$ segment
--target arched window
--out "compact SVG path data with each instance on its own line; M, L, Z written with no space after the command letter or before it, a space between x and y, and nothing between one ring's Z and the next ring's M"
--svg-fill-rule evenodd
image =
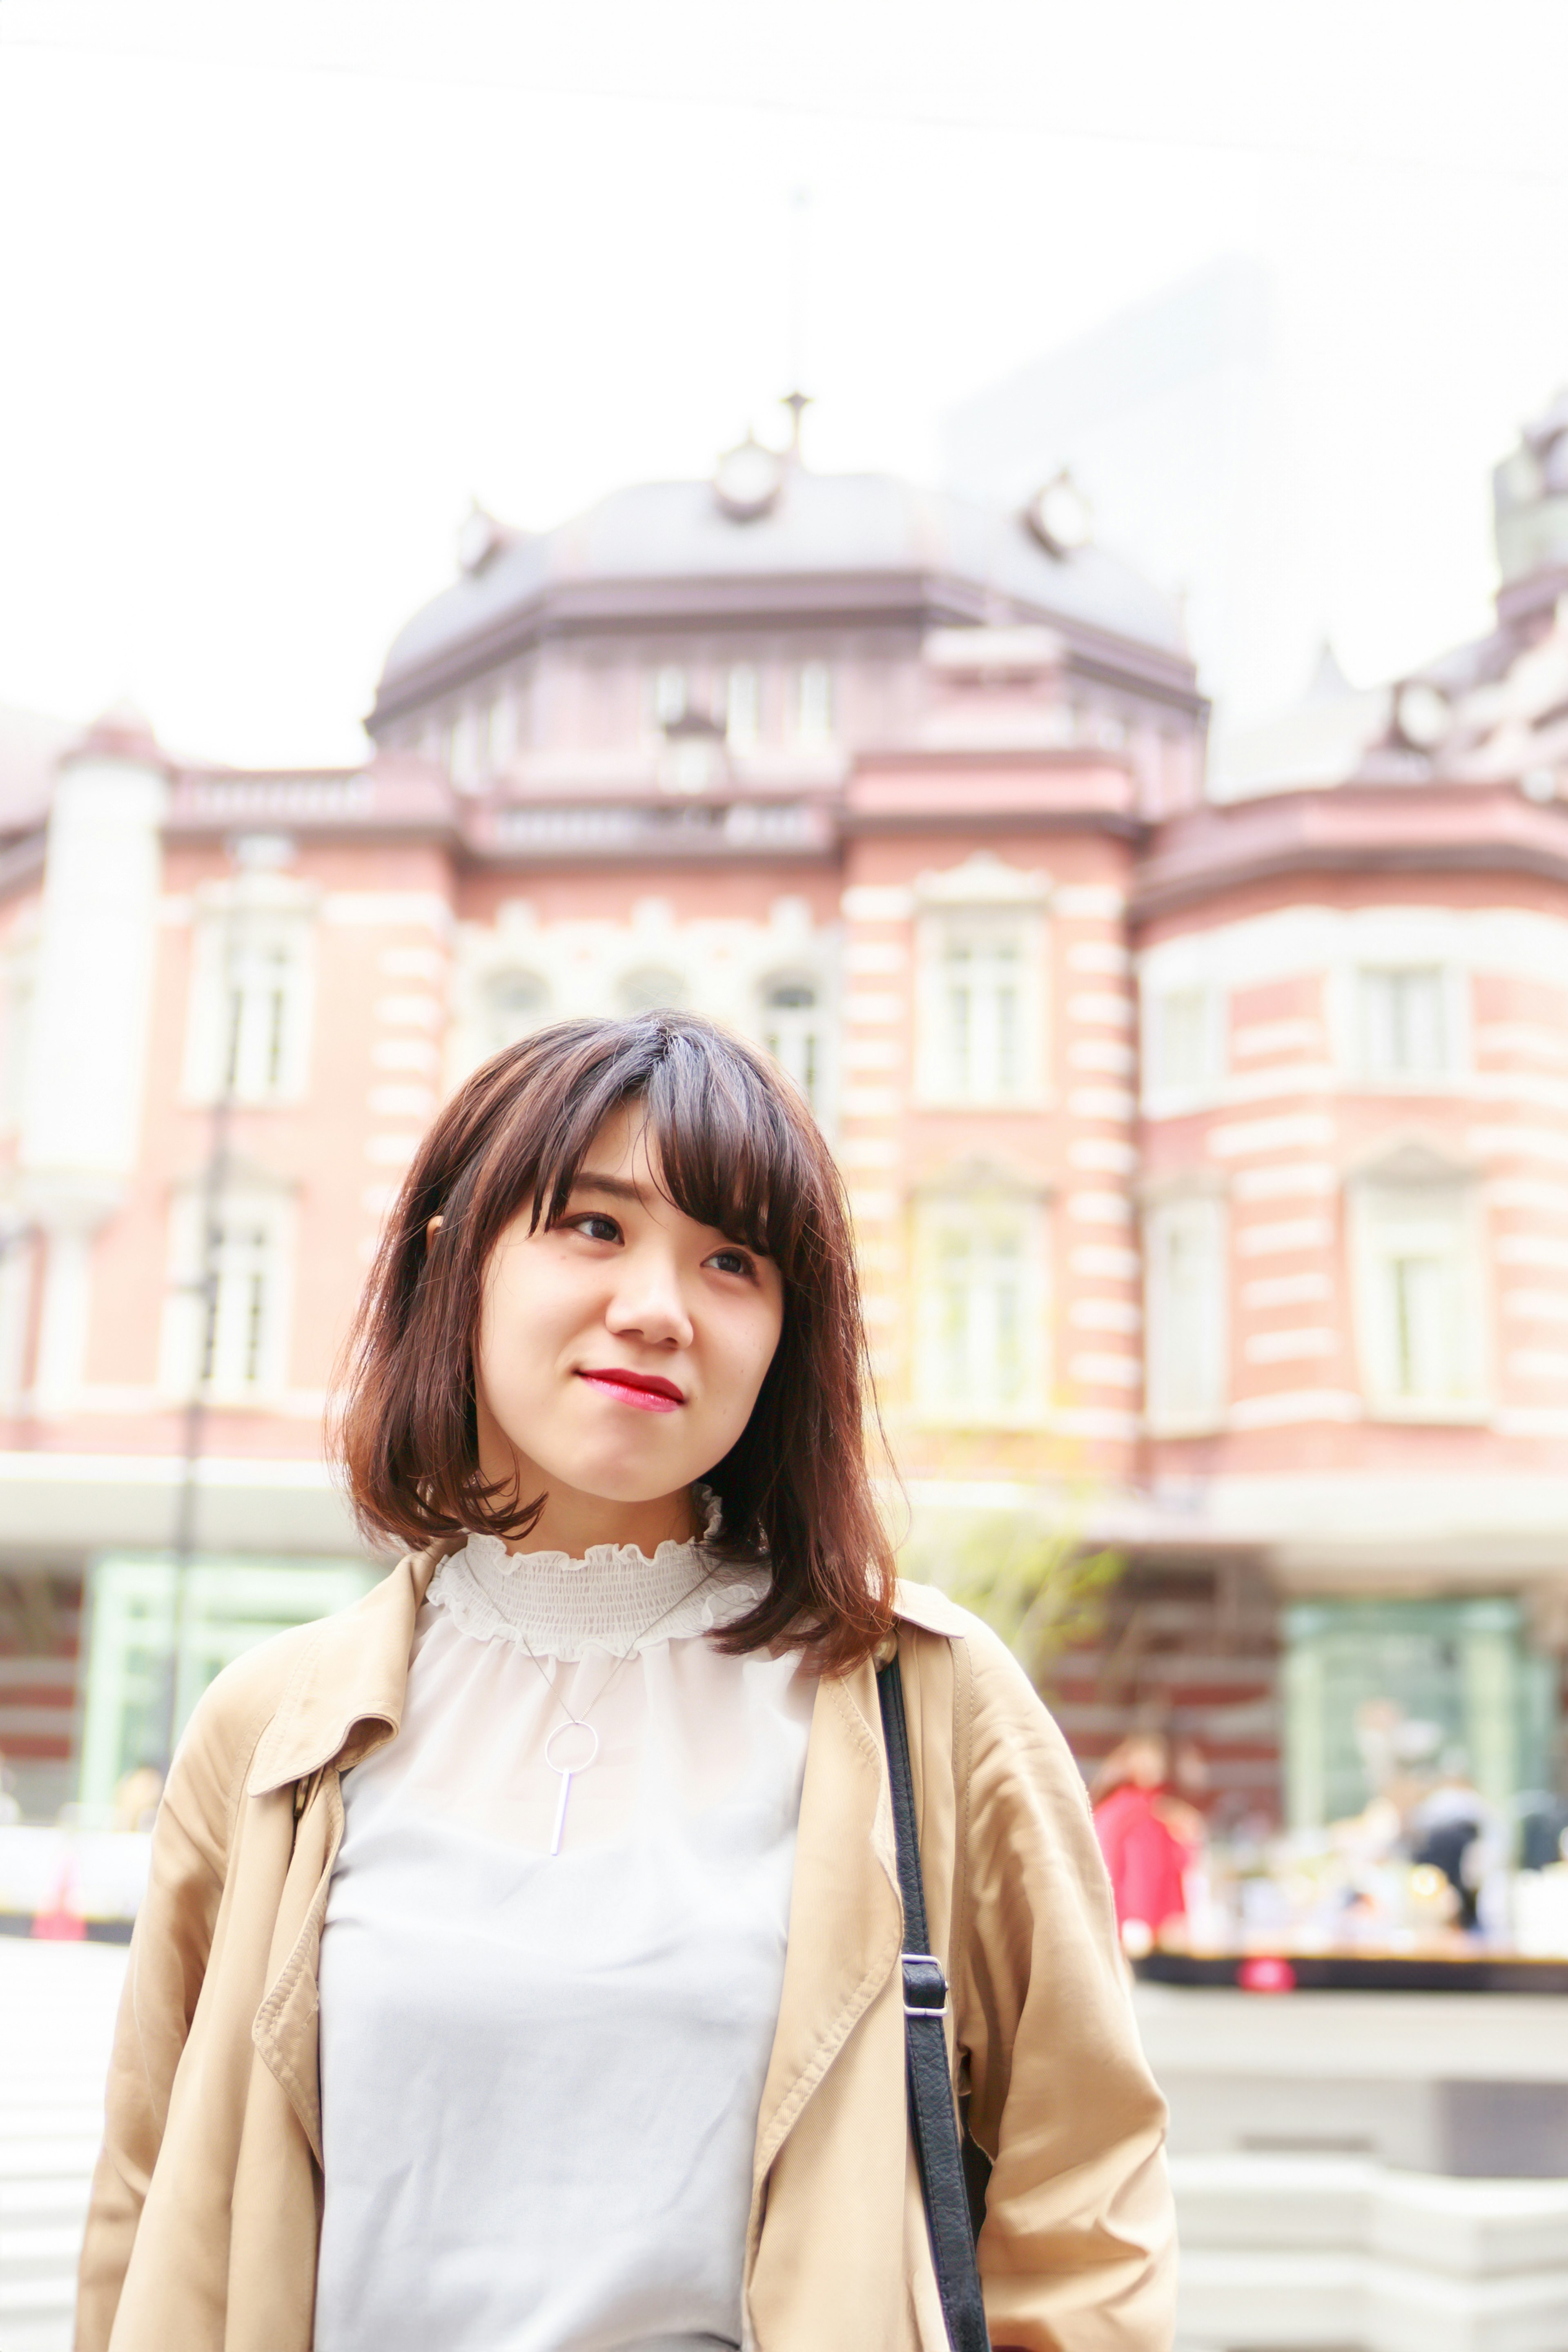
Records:
M815 1108L821 1107L825 1076L825 1042L822 1008L817 986L811 979L793 976L773 978L763 989L763 1036L768 1051Z
M621 977L616 992L619 1010L626 1017L657 1011L684 1009L689 995L684 980L679 974L664 968L640 968Z
M485 983L481 1002L480 1032L481 1058L486 1059L526 1035L542 1024L549 1010L549 991L542 978L530 971L511 970L493 973Z

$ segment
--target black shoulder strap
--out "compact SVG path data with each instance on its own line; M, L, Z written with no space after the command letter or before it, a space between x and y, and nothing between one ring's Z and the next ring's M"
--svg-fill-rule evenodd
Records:
M905 1918L902 1962L909 2110L942 2309L952 2352L990 2352L943 2027L949 1990L942 1966L930 1950L900 1670L896 1656L878 1672L877 1681L889 1772L898 1866Z

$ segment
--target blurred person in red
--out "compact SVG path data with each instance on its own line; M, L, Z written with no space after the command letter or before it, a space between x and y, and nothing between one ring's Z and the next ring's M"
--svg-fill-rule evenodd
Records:
M1182 1940L1186 1922L1185 1874L1197 1859L1203 1842L1202 1815L1174 1790L1179 1774L1167 1740L1161 1734L1139 1733L1125 1740L1106 1758L1091 1789L1095 1828L1110 1878L1123 1948L1137 1958L1158 1943Z

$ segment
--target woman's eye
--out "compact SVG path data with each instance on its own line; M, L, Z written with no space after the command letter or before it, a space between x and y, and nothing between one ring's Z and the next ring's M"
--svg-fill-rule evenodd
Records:
M755 1269L753 1262L746 1252L737 1249L715 1252L706 1263L720 1272L754 1279Z
M597 1242L614 1242L620 1238L619 1229L615 1220L608 1216L596 1213L588 1213L571 1220L574 1226L589 1239Z

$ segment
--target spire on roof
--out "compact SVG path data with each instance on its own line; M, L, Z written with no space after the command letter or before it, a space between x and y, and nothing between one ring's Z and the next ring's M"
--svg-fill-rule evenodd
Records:
M81 738L62 754L62 762L97 758L111 759L163 767L169 761L144 711L128 696L122 696L99 715Z
M1338 701L1354 691L1343 670L1330 638L1326 635L1321 641L1311 675L1303 699L1303 706L1314 706Z
M783 396L780 404L789 411L791 415L791 436L788 453L798 461L802 454L802 431L805 410L814 404L812 396L796 388Z

